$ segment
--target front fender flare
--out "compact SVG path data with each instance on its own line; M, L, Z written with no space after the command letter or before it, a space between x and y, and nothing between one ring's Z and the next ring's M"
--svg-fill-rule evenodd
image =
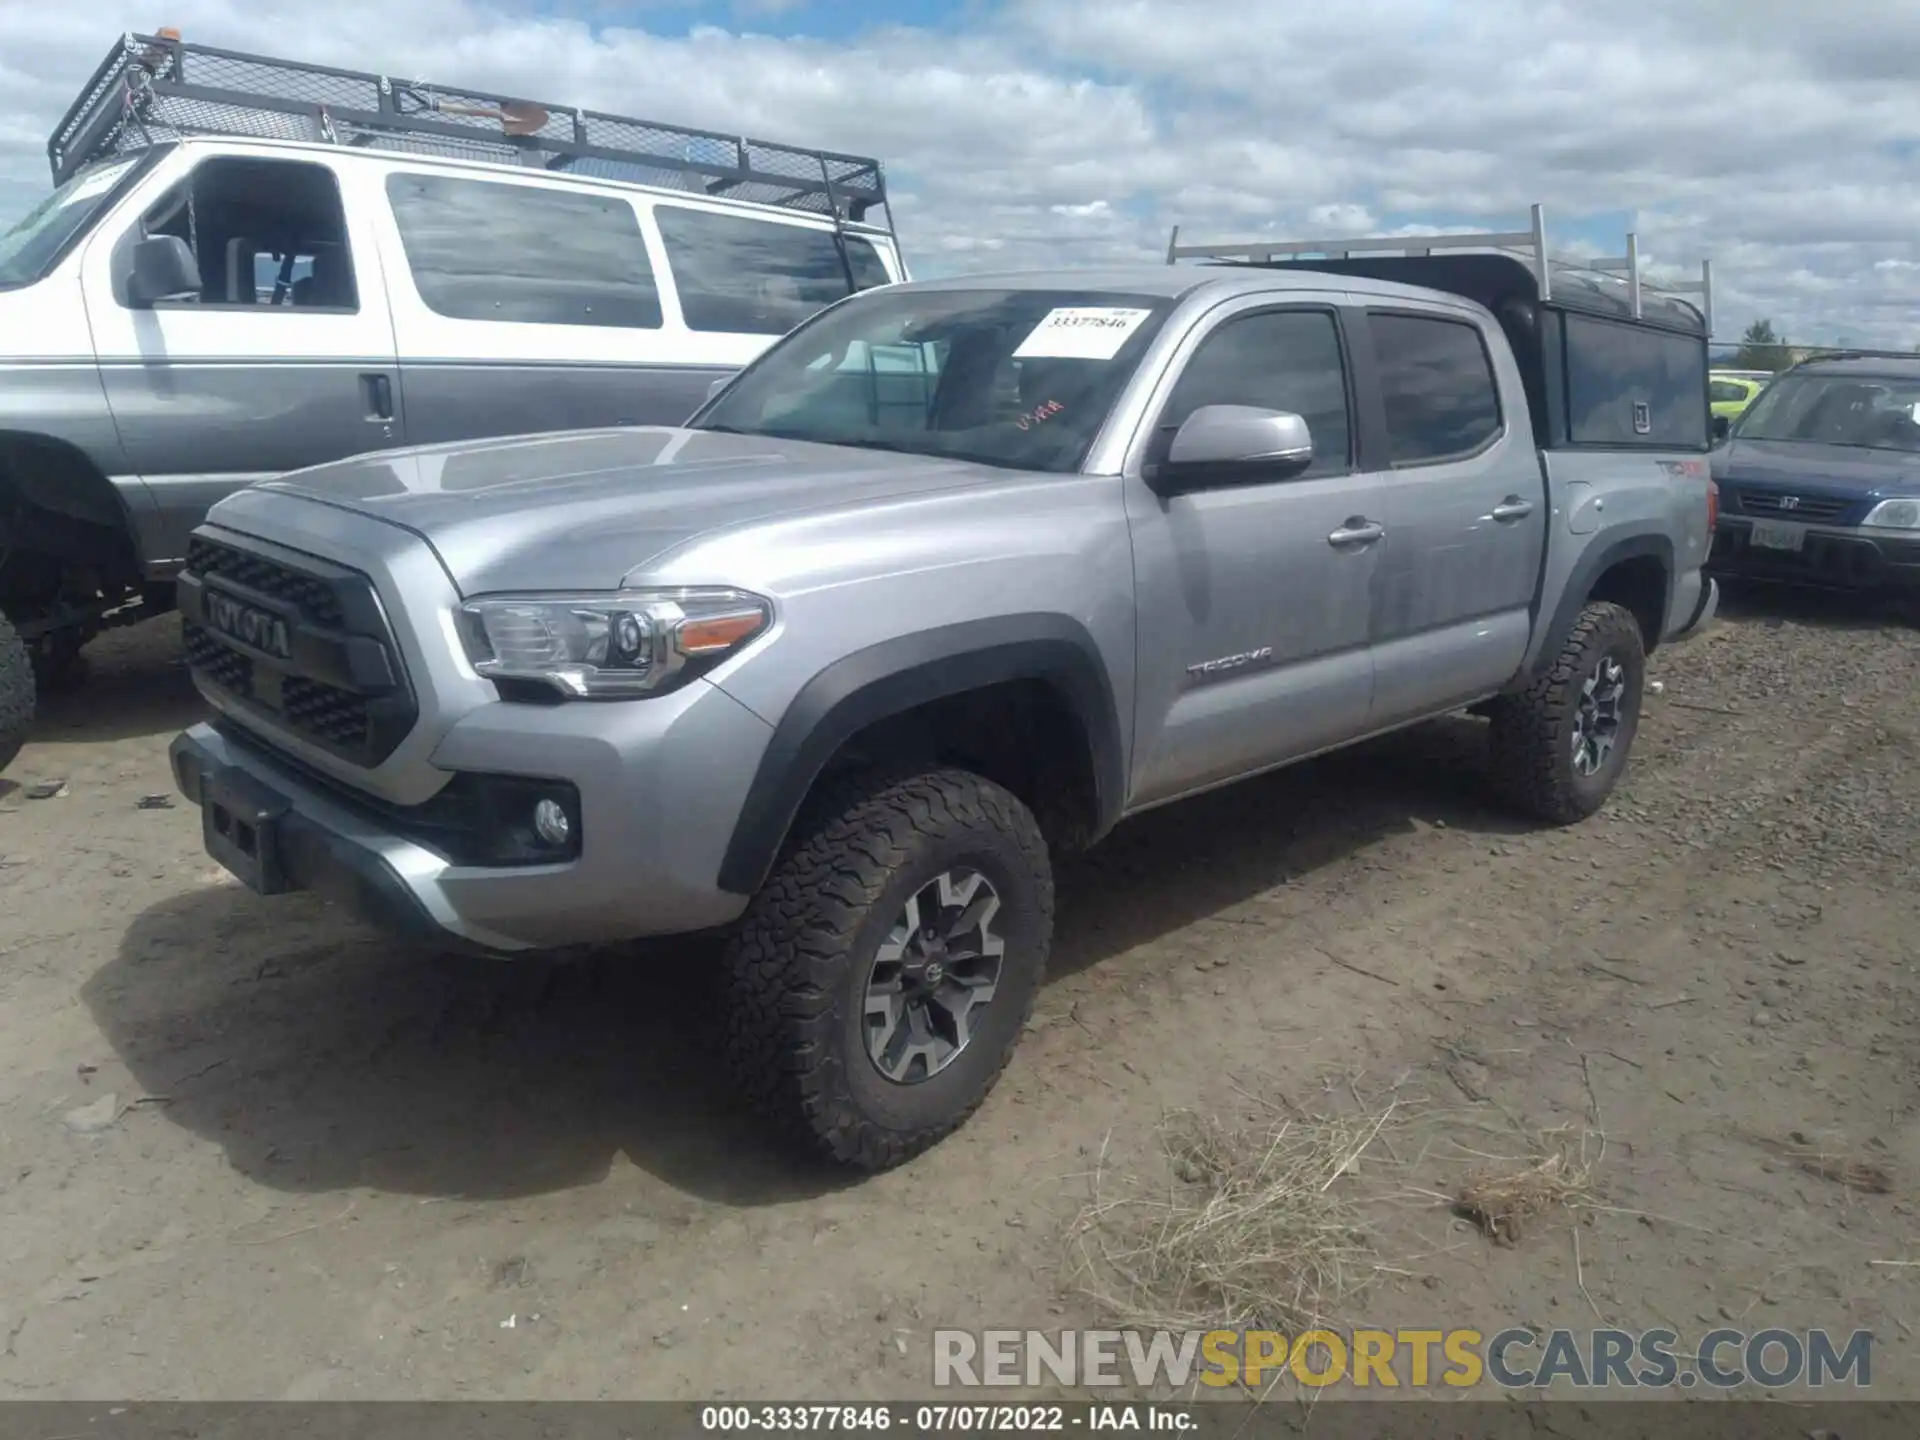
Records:
M1061 614L1029 613L955 624L892 639L850 654L813 676L789 704L761 758L720 867L718 885L732 894L752 894L764 881L807 794L831 758L850 738L874 723L940 699L1001 683L1033 679L1051 685L1078 720L1088 743L1095 788L1096 836L1116 824L1124 804L1125 772L1120 723L1110 678L1096 642L1083 624Z

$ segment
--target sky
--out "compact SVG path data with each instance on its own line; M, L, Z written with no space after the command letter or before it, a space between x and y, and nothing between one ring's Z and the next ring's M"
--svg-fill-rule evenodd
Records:
M885 162L905 258L916 274L1163 257L1171 225L1189 242L1463 229L1525 229L1529 204L1545 204L1551 233L1570 250L1618 255L1631 228L1656 276L1714 263L1718 338L1762 316L1795 342L1920 346L1920 4L1912 0L1350 0L1322 7L1309 0L326 0L89 0L85 5L0 0L0 224L20 214L47 189L45 136L120 32L172 25L191 40L880 157Z

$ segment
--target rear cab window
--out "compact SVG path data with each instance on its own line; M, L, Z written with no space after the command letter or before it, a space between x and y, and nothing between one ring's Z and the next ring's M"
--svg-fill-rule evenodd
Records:
M1503 420L1498 385L1481 328L1469 321L1425 314L1368 311L1367 319L1385 415L1390 463L1397 467L1444 463L1473 456L1488 447L1502 432Z
M874 244L858 234L837 235L829 229L658 202L653 208L686 327L697 332L775 336L786 334L811 315L851 293L889 284L893 279Z

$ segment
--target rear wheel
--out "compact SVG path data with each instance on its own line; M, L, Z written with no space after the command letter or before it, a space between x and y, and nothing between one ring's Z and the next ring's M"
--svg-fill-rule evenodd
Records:
M1491 704L1491 745L1494 780L1511 803L1532 817L1553 824L1571 824L1598 812L1625 769L1641 711L1645 666L1644 646L1639 626L1629 611L1615 603L1597 602L1586 605L1550 669L1522 693L1501 696Z
M10 764L24 744L34 716L36 691L32 656L8 619L0 614L0 771Z
M890 1168L928 1149L963 1123L995 1085L1030 1015L1050 944L1054 893L1046 847L1033 816L1012 793L967 772L941 769L855 778L834 787L796 828L796 837L751 906L728 947L728 1060L743 1091L776 1125L839 1162L872 1172Z

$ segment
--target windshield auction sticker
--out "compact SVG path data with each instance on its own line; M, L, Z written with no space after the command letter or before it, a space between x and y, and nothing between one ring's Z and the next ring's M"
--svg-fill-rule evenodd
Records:
M1110 360L1152 312L1146 309L1103 307L1057 308L1048 313L1013 353L1014 359L1043 358Z

